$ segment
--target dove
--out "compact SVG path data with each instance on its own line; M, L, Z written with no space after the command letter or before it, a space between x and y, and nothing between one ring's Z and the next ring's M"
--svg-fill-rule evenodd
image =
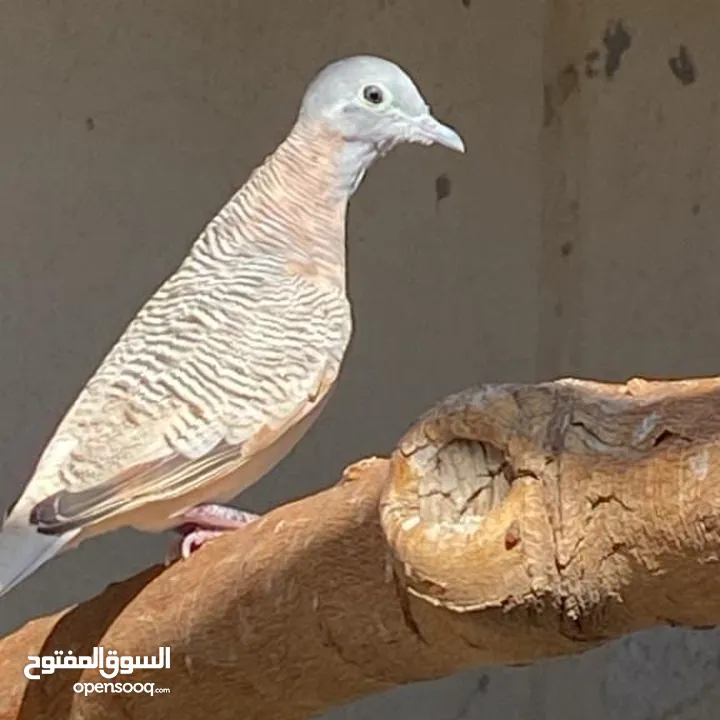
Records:
M153 533L173 529L182 535L180 553L184 558L212 536L244 526L256 516L223 505L274 468L302 438L327 403L336 384L352 333L352 311L346 288L346 220L348 204L373 162L401 143L436 144L464 153L464 143L456 131L436 119L411 77L399 65L377 56L354 56L324 66L307 87L293 126L275 151L264 160L203 230L185 258L136 314L57 425L19 498L7 513L0 532L0 595L4 594L61 551L71 550L89 538L126 526Z

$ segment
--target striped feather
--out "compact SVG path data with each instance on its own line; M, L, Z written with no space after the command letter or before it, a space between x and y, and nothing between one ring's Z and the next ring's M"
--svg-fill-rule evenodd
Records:
M33 519L42 532L58 533L132 510L135 506L162 497L181 495L239 466L316 407L337 376L351 333L351 312L345 292L344 232L348 194L338 183L341 142L329 133L308 130L300 120L283 144L263 163L206 227L181 265L137 314L60 423L14 513L34 511Z

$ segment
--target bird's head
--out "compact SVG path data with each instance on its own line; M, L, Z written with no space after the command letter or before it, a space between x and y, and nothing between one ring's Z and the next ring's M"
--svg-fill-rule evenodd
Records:
M300 110L300 119L321 124L340 136L350 144L365 147L372 157L385 154L399 143L407 142L427 145L438 144L459 152L464 152L464 143L456 131L434 118L427 103L413 81L405 71L393 62L374 56L354 56L337 61L325 67L308 86Z

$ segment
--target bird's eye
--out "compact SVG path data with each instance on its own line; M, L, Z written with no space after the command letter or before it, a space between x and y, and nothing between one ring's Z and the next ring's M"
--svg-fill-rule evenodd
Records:
M374 85L367 85L363 90L363 96L365 100L372 104L377 105L382 104L384 97L382 90L378 87Z

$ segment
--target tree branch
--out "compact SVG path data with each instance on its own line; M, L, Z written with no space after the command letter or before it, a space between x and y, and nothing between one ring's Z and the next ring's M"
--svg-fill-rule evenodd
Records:
M277 509L247 528L209 543L187 561L151 569L74 608L32 622L0 642L0 719L141 718L304 719L340 703L402 683L442 676L476 663L528 663L540 658L574 653L626 633L661 624L711 627L720 620L720 518L720 379L651 383L636 379L620 386L570 380L534 385L485 386L446 399L409 429L389 461L374 459L352 466L339 486ZM87 655L98 645L130 655L153 655L161 645L173 649L170 670L138 670L110 681L91 670L62 670L28 682L22 672L29 655L50 654L56 649ZM72 684L120 681L169 687L170 694L74 694Z

